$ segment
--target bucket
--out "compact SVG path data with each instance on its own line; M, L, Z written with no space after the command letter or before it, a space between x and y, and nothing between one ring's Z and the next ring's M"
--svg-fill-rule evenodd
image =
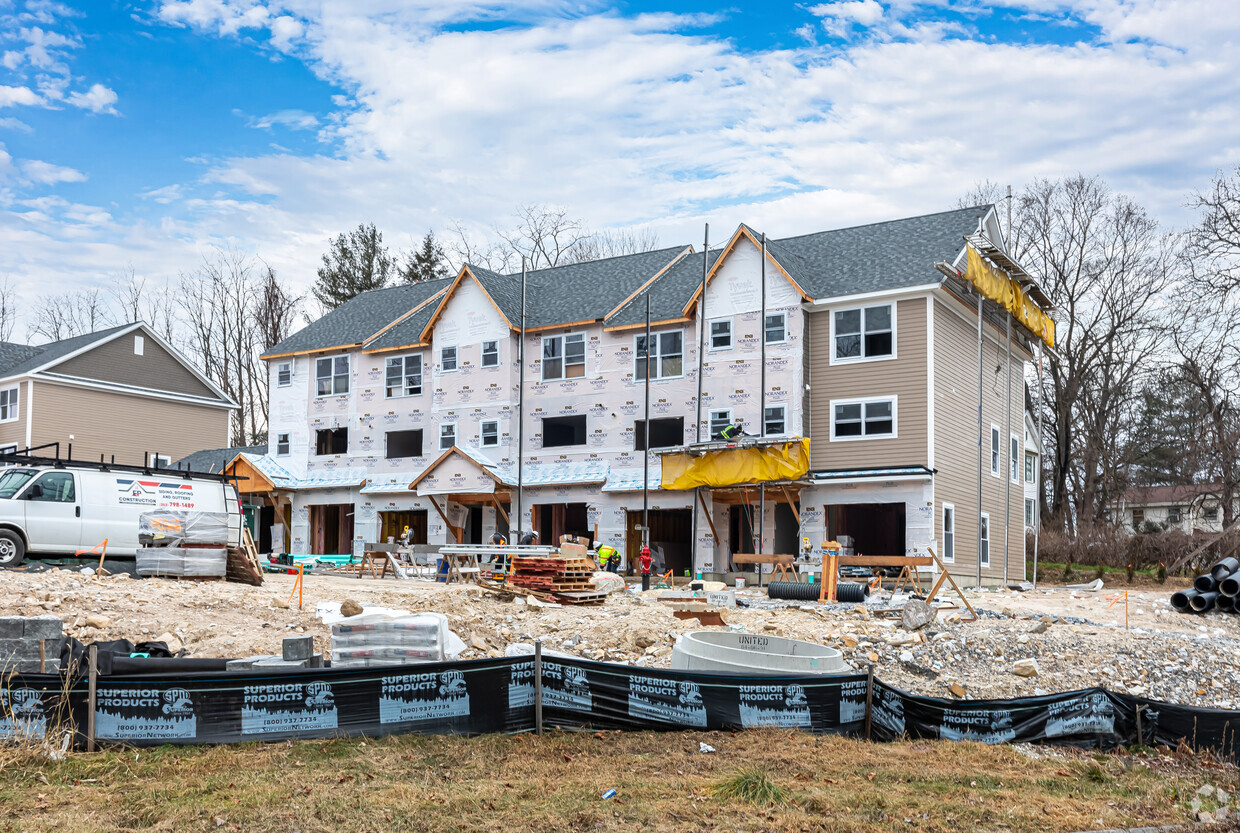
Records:
M745 586L745 577L737 577L735 580L735 589L743 589Z

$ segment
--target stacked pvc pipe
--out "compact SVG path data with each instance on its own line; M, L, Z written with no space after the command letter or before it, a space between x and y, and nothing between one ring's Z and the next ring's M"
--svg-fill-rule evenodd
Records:
M1213 609L1231 613L1240 613L1240 561L1233 557L1228 557L1213 565L1207 572L1196 577L1192 588L1178 591L1171 596L1172 608L1180 612L1191 613L1203 613Z

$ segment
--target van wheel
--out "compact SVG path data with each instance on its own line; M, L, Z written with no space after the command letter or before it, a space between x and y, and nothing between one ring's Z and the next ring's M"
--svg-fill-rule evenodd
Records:
M25 546L20 536L9 530L0 530L0 568L14 567L22 563L25 553Z

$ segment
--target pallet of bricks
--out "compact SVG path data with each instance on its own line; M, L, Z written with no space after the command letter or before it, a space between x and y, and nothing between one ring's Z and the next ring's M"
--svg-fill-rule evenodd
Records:
M594 561L587 556L586 546L571 536L565 536L561 539L559 556L543 557L516 557L512 559L512 570L507 579L508 583L537 594L543 594L562 604L602 604L606 594L597 591L591 580L597 567Z
M139 541L142 546L137 552L136 563L138 575L144 577L168 577L192 580L217 580L225 577L228 563L228 513L179 510L158 510L142 513L139 518Z

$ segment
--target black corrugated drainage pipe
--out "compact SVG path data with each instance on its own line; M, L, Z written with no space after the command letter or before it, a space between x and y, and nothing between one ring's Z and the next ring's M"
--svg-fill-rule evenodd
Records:
M1205 612L1213 608L1219 595L1217 591L1200 593L1190 600L1190 605L1195 612Z
M819 597L821 590L821 583L807 583L787 581L773 581L768 584L768 597L774 599L808 601L816 601ZM853 582L842 582L837 584L837 598L838 602L857 603L863 603L868 593L869 589L867 585Z
M1195 589L1188 589L1175 592L1171 597L1171 605L1176 611L1183 612L1191 612L1191 600L1199 594Z
M1210 572L1219 583L1224 579L1240 570L1240 562L1234 557L1229 557L1222 560L1211 567Z

